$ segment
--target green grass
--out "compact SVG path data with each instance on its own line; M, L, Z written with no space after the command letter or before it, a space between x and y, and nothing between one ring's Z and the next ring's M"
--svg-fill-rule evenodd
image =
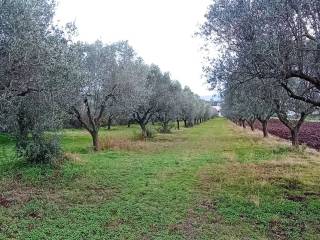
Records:
M251 134L240 129L223 119L216 119L191 129L185 129L166 135L159 134L151 141L141 142L132 140L139 130L137 126L130 128L116 127L111 131L101 130L102 143L105 138L112 139L111 149L95 153L90 149L91 138L85 131L75 130L64 130L63 146L68 155L69 161L57 166L29 165L15 158L13 152L13 142L4 136L0 137L2 149L0 160L0 239L320 239L320 162L318 154L293 151L288 145L272 140L265 140L256 134Z

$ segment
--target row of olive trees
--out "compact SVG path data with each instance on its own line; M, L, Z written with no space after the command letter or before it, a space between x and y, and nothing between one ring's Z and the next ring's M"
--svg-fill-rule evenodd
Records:
M91 134L93 145L95 150L99 150L99 130L106 121L110 127L112 120L122 119L128 123L133 122L138 123L141 129L143 138L147 138L149 134L147 126L150 121L157 121L161 123L161 131L165 133L170 132L170 127L169 123L177 121L179 127L179 120L184 120L187 126L191 126L195 123L209 119L212 115L211 109L210 105L191 92L188 88L182 89L178 81L172 81L169 73L163 73L158 66L145 64L141 58L137 57L133 49L125 42L120 42L109 45L98 41L92 44L84 44L82 58L79 58L82 71L81 75L84 79L80 94L78 94L76 103L72 106L70 111L84 128Z
M308 115L312 113L316 110L316 107L302 101L291 98L287 95L286 91L280 87L275 85L268 85L266 86L261 84L260 80L248 82L235 86L226 85L223 92L224 97L224 101L222 108L223 115L242 126L245 127L247 123L254 131L254 125L256 121L259 121L262 126L264 137L268 137L267 125L272 116L277 116L280 121L287 127L291 134L292 143L294 146L298 146L298 136L300 128Z
M129 122L135 121L140 125L143 137L148 137L147 124L151 121L157 121L161 123L163 132L168 132L170 122L183 120L189 126L210 118L212 113L209 105L194 94L188 88L182 89L179 83L171 80L169 73L164 73L155 65L147 65L143 61L126 42L119 42L111 44L105 44L99 41L92 44L72 41L77 29L72 23L63 28L54 24L53 20L55 12L55 1L49 0L30 0L26 1L14 0L9 1L0 0L0 129L7 132L16 137L18 153L31 161L48 161L61 153L57 136L58 131L68 119L73 118L91 134L94 149L99 150L99 130L104 122L116 119L124 119Z
M217 84L222 85L224 98L223 112L228 117L244 125L246 121L251 126L255 120L259 120L263 126L265 136L267 136L267 122L275 114L279 119L291 132L293 145L298 145L298 136L299 130L307 116L316 110L320 105L320 17L320 2L316 0L307 0L303 1L297 0L283 1L253 0L216 0L210 7L206 16L206 20L201 29L200 33L208 42L220 47L221 55L217 58L211 59L206 69L208 80L214 88Z

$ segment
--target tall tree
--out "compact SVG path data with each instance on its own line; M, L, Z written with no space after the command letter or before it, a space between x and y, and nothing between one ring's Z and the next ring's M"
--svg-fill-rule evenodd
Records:
M271 80L276 79L281 87L285 89L290 97L316 106L320 106L319 83L319 54L320 40L319 1L315 0L300 1L298 0L284 1L250 0L218 0L211 5L206 16L207 20L201 29L201 34L207 41L221 44L223 51L234 58L241 58L242 72L247 75L247 81L253 78L269 79ZM305 91L295 92L295 88L290 88L290 82L294 81L294 78L299 78L305 82ZM209 71L209 76L213 76L212 71ZM214 78L209 81L214 83Z
M93 44L87 44L84 48L83 71L85 82L81 92L78 98L78 103L72 107L72 112L85 129L92 135L92 143L95 151L99 151L99 131L104 118L105 118L107 113L111 114L111 106L120 96L124 83L121 78L122 74L135 56L133 49L125 42L121 42L110 45L106 45L99 41L98 41Z
M148 137L147 125L152 118L161 110L162 105L166 91L165 84L168 79L167 75L162 73L159 67L155 65L147 66L140 62L140 69L137 73L139 76L138 80L133 84L135 85L132 89L131 101L132 115L133 119L138 123L141 128L143 137L146 138Z
M70 93L76 89L73 74L76 67L72 60L76 54L71 41L72 35L75 29L71 23L65 28L60 28L53 24L53 18L55 11L55 1L44 0L34 1L36 0L24 1L13 0L11 1L0 1L0 108L4 110L0 112L1 124L6 130L16 135L17 139L18 150L27 154L30 161L45 161L45 155L42 151L49 151L44 144L47 140L44 136L44 131L57 128L60 122L62 113L61 100L69 99ZM34 146L31 150L27 146Z

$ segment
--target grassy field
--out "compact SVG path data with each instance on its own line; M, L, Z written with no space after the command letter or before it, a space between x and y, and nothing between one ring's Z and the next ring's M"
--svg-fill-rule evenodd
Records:
M138 128L117 127L106 133L104 129L101 140L106 150L96 153L90 152L90 138L86 132L77 130L64 132L63 144L69 160L56 166L34 166L26 164L14 158L12 144L5 136L0 137L0 234L0 239L244 239L320 239L320 159L318 154L306 151L293 151L287 144L273 138L265 140L260 137L260 133L253 134L237 127L223 119L216 119L191 129L186 129L166 135L159 134L152 140L145 142L133 140Z

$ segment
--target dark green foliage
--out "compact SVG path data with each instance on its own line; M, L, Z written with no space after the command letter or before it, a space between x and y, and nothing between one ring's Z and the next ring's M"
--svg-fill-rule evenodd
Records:
M60 144L59 138L55 135L46 135L48 136L40 135L34 135L30 137L22 142L20 141L17 142L17 149L18 155L28 162L33 163L52 163L57 160L62 156L62 150Z

